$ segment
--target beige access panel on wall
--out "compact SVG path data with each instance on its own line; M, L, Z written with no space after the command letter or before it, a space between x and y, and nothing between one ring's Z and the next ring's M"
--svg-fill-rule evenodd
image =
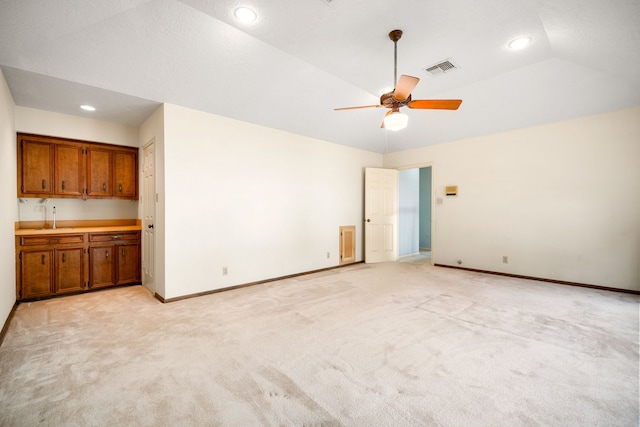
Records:
M355 262L356 253L355 242L355 226L340 226L340 264L346 264Z

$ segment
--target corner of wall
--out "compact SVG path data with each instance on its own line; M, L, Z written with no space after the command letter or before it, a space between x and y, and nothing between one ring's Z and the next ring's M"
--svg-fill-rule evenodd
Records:
M0 201L4 207L0 211L0 325L5 325L12 311L16 301L15 286L16 277L15 272L15 264L14 227L15 223L18 219L18 206L16 190L17 181L16 160L17 155L15 121L15 105L4 76L0 69Z

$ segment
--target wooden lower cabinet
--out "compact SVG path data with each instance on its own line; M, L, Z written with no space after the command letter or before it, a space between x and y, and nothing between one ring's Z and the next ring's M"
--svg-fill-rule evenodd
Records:
M58 249L54 250L55 258L55 264L54 269L55 273L54 284L54 293L58 294L81 291L85 289L84 271L85 259L84 247L71 247Z
M94 233L89 233L90 262L89 287L94 288L140 282L141 278L140 255L140 232Z
M93 288L97 288L109 286L113 286L116 284L113 257L114 248L113 244L108 246L90 246L89 251L90 266L89 269L89 287Z
M117 263L116 276L117 284L121 284L132 283L140 281L141 271L140 244L123 244L116 247L116 253L115 255L118 259Z
M34 298L51 296L53 293L53 249L34 249L32 250L25 250L19 253L20 261L21 293L18 298Z
M124 284L141 283L140 254L140 231L128 231L119 233L87 233L16 236L16 246L17 300L24 300L45 298L66 293L76 293L89 290Z

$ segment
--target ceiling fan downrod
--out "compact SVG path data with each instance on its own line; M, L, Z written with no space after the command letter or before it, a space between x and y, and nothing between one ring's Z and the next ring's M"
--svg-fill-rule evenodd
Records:
M395 30L394 30L389 33L389 37L394 43L394 88L396 87L397 83L397 43L400 38L401 38L403 33L402 30L397 29Z

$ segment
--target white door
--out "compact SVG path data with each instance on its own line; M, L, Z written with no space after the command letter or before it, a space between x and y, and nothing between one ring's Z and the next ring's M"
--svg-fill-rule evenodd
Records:
M154 142L153 140L143 148L143 220L142 225L143 241L142 245L143 255L143 261L142 265L143 271L143 284L155 295L155 283L154 279L155 265L155 210L157 198L155 191L155 181Z
M393 169L365 168L365 262L370 263L392 261L397 261L398 255L398 171Z

